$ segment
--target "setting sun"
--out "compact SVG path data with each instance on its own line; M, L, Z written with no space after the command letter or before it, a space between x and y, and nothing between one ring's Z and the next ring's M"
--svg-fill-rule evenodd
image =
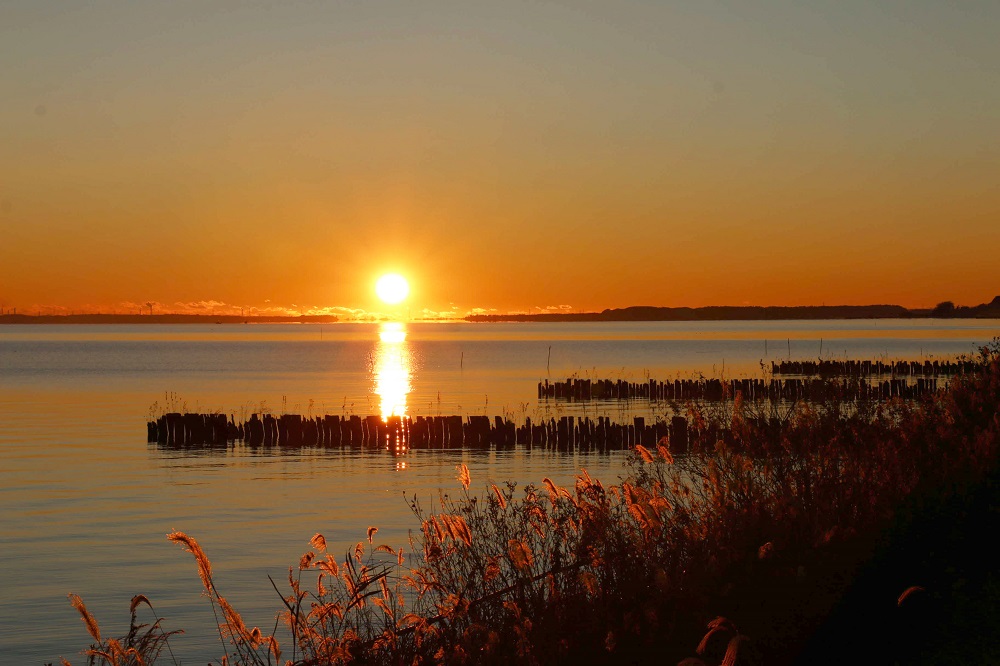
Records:
M381 300L387 304L394 305L399 303L406 299L409 293L409 285L407 281L403 276L393 273L383 275L377 280L375 287L376 293Z

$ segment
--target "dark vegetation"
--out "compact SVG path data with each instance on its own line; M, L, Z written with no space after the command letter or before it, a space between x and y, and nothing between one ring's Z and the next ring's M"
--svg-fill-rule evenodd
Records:
M908 309L900 305L826 306L711 306L699 308L638 306L583 313L551 312L532 314L484 315L473 315L466 318L470 321L485 322L508 321L534 321L555 322L578 321L713 321L736 320L812 320L835 319L888 319L929 317L944 318L1000 318L1000 295L989 303L972 306L956 306L950 301L939 304L933 309Z
M204 589L217 614L225 663L259 664L588 663L726 664L851 663L992 663L1000 659L1000 584L987 543L998 526L998 454L1000 450L1000 341L977 357L977 371L955 377L947 389L915 401L867 401L836 398L788 406L745 402L739 394L724 402L687 406L689 419L729 429L728 441L693 440L688 455L672 457L667 442L648 448L637 446L619 483L605 486L582 471L573 488L559 488L546 478L539 487L491 487L479 498L469 493L469 472L460 465L458 496L442 495L432 508L411 504L419 525L405 550L379 544L375 527L341 559L329 553L320 533L282 586L280 619L287 634L247 627L214 584L210 561L194 539L179 532L168 536L194 555ZM77 606L95 642L87 653L93 664L154 663L168 637L156 625L108 640L81 602Z

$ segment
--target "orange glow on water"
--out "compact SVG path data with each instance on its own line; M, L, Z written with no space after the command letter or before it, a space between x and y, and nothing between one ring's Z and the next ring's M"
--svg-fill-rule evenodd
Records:
M373 366L374 382L374 389L380 400L380 412L384 421L391 416L406 416L407 404L407 396L411 390L412 354L406 339L406 327L400 323L385 323L380 326L378 342L375 349Z

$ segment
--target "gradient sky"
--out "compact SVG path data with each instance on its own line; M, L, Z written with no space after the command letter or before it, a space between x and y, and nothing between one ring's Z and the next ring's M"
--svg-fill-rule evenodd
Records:
M150 301L180 312L188 304L322 311L327 308L378 309L371 286L379 273L394 269L412 279L411 311L526 310L562 306L583 311L632 305L763 305L896 303L919 308L947 299L970 305L1000 295L1000 6L999 2L434 2L5 1L0 6L0 300L6 308L124 308Z

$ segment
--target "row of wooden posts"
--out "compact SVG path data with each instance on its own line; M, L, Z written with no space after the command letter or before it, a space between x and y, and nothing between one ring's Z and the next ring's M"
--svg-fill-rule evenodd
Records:
M629 422L617 423L606 417L588 418L566 416L535 422L528 417L519 425L508 419L482 416L390 417L384 420L378 416L342 416L330 415L310 418L292 414L278 416L253 414L248 420L239 423L223 414L170 413L148 423L148 441L174 447L203 447L226 446L239 440L253 446L299 447L304 446L376 448L400 454L410 449L486 448L543 448L564 451L598 451L621 450L641 444L651 448L668 437L670 449L675 452L685 452L692 432L685 417L677 416L648 422L642 417L635 417ZM727 436L712 430L711 436Z
M634 400L665 401L684 401L688 400L711 401L731 400L739 393L744 400L794 401L799 400L819 401L833 398L867 400L881 400L890 398L917 399L938 390L938 379L918 377L915 381L896 378L879 381L862 381L845 379L839 382L822 379L734 379L726 381L717 379L680 379L664 382L651 379L646 382L630 382L622 380L597 380L573 378L552 382L547 379L537 384L537 395L540 400L590 401L595 400L611 401Z
M800 361L783 361L770 363L773 375L789 375L833 377L838 376L863 377L885 375L914 377L919 376L929 377L950 376L972 372L977 368L974 360L959 360L942 361L904 361L838 360Z

